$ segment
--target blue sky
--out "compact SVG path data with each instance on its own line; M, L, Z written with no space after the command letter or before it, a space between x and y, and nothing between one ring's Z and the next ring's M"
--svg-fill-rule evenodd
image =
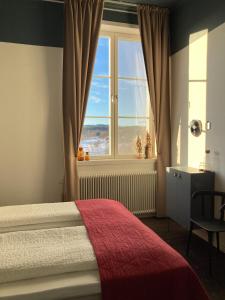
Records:
M99 78L95 76L110 76L110 39L106 37L100 37L97 50L93 76L86 113L86 116L95 116L110 117L110 94L111 78ZM146 117L146 100L148 97L147 86L145 81L137 80L136 81L132 80L119 79L118 86L118 92L119 100L118 109L119 115L126 116L141 116ZM118 77L128 77L132 78L136 77L146 79L143 56L140 42L131 42L123 40L119 40L118 47ZM85 124L108 124L108 119L90 119L86 118Z
M103 37L99 38L98 46L96 56L94 69L92 82L89 97L86 113L87 116L110 116L109 100L110 94L110 79L106 78L97 78L94 76L109 76L110 74L109 52L110 48L110 39ZM96 124L96 120L92 120L88 119L85 123L90 124L94 122Z

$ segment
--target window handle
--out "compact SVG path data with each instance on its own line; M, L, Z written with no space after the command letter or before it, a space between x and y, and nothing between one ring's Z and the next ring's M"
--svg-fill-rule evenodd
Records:
M111 95L111 102L114 103L118 101L118 96L117 95L113 96L115 95Z

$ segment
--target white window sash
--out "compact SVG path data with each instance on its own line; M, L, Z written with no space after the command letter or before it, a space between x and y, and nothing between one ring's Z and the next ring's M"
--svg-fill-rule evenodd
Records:
M130 119L143 119L149 120L149 130L152 140L153 154L155 141L153 121L153 117L151 107L149 104L149 112L148 116L126 116L118 115L118 85L119 79L139 81L143 81L147 82L147 78L131 77L118 77L118 41L121 40L136 41L140 41L140 35L137 33L139 32L137 28L132 28L122 27L106 25L104 23L103 28L100 33L100 37L106 37L110 38L110 70L109 75L94 75L93 78L106 78L110 79L110 108L111 116L96 116L86 115L85 118L94 118L99 119L103 118L111 120L109 131L110 136L109 140L110 144L109 147L111 155L95 156L91 157L97 160L101 159L132 159L136 157L136 154L132 154L122 155L118 152L118 124L119 118ZM128 30L129 34L125 33Z

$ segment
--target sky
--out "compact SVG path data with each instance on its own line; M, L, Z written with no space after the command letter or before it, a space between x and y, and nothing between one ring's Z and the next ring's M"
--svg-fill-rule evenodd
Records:
M149 101L143 55L141 46L141 42L137 41L119 40L118 44L118 114L122 117L127 116L147 118L146 111L149 111ZM86 116L93 116L110 117L111 114L110 109L111 92L110 63L110 38L106 37L100 37L99 39L92 81L86 113ZM103 119L93 119L85 118L85 125L106 124L110 121L107 118ZM123 120L120 123L129 126L131 120ZM104 76L104 78L100 78L97 76ZM134 80L134 78L138 78L138 80Z

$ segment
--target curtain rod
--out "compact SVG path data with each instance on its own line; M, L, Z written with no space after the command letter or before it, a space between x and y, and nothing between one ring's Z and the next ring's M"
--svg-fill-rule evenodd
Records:
M110 4L114 5L116 4L120 6L125 6L135 8L137 7L137 5L133 3L123 2L125 1L119 1L107 0L103 3L111 5ZM136 15L137 13L136 11L132 10L127 10L122 8L110 7L104 7L104 10L107 11L112 11L125 13L130 14L132 14ZM48 2L55 3L64 4L64 0L41 0L44 2Z
M106 0L103 2L108 3L114 4L127 6L132 7L137 7L137 4L124 1L120 1L110 0Z
M64 4L64 0L42 0L42 2L46 2L57 3Z
M133 7L137 7L137 4L122 1L106 0L103 2L106 3L120 5ZM64 4L64 0L43 0L41 1L48 2L59 3Z
M137 15L137 12L133 11L123 10L123 9L109 8L104 8L104 11L111 11L124 13Z

